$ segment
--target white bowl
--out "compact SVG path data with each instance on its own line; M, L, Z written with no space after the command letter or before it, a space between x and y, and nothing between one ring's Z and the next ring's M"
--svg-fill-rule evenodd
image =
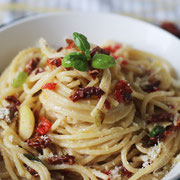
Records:
M164 58L170 62L175 68L177 72L177 74L180 69L180 41L176 37L165 31L157 27L147 23L132 18L119 15L107 14L94 14L88 13L67 12L59 13L44 15L36 16L24 19L7 26L0 29L0 42L1 46L0 51L0 73L8 65L13 57L21 50L31 46L35 45L37 41L40 37L44 37L52 45L59 47L64 43L65 38L71 37L73 32L79 32L86 35L91 43L97 44L101 44L107 40L113 40L126 43L138 49L146 51L155 54ZM180 70L179 73L180 76Z
M174 67L178 70L178 66L180 69L180 41L176 37L165 31L157 27L147 23L132 18L119 15L109 14L94 14L88 13L66 12L59 13L44 15L36 16L24 19L19 21L0 29L0 41L1 45L0 52L0 71L2 71L5 67L17 53L19 51L23 49L34 45L41 36L47 39L50 44L58 47L63 44L66 37L72 36L72 33L76 31L86 35L89 41L96 44L101 44L109 39L129 44L136 48L158 55L166 59L171 62Z

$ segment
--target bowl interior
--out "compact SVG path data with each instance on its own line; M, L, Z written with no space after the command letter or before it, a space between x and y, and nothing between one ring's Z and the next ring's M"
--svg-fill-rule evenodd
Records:
M90 42L96 44L101 44L108 40L113 40L126 43L131 45L134 47L160 56L171 62L176 69L180 68L180 53L178 53L180 49L180 42L177 38L165 31L159 28L144 22L131 18L119 15L105 14L92 14L88 13L66 12L62 12L64 13L59 13L37 16L22 20L4 28L0 29L0 40L1 44L0 53L0 72L9 64L12 59L19 51L28 47L34 46L40 37L44 37L52 46L58 47L64 44L64 38L71 37L73 32L79 32L85 34Z

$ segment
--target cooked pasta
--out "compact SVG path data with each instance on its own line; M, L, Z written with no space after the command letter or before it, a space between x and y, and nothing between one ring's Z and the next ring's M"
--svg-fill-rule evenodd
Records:
M64 67L62 62L65 56L73 52L79 52L85 55L72 40L66 40L68 45L57 50L49 47L44 39L39 39L40 47L35 47L23 50L16 56L0 77L0 148L1 156L0 167L0 179L39 179L44 180L69 178L74 179L95 180L99 179L106 180L114 180L161 179L174 165L173 163L180 152L179 142L180 138L180 123L179 114L180 106L179 85L174 71L170 64L158 57L132 48L126 45L109 41L102 48L91 45L90 49L91 57L88 63L92 63L92 59L95 54L105 54L114 58L116 63L108 68L97 69L89 65L89 70L80 71L73 67Z

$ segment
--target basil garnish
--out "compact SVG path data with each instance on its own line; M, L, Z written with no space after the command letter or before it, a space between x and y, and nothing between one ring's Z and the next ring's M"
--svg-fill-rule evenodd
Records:
M103 54L96 54L93 56L92 63L92 67L98 69L104 69L109 68L115 65L116 64L115 59L111 56Z
M68 67L72 67L80 71L87 71L89 69L86 57L85 55L79 52L73 52L67 55L63 58L62 63L63 67L70 68Z

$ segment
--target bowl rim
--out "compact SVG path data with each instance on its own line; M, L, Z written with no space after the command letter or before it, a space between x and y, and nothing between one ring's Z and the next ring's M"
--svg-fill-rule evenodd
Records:
M169 36L175 40L176 40L180 41L180 39L178 38L174 35L167 31L152 23L144 21L144 20L129 16L128 16L121 14L116 13L102 12L87 12L69 11L64 11L60 12L55 12L45 13L35 14L27 16L13 20L6 24L1 27L0 28L0 33L2 33L7 30L12 28L23 24L27 22L32 22L35 20L39 20L43 18L56 16L63 15L61 16L68 15L82 15L83 13L83 16L87 15L91 15L96 16L94 15L101 16L108 16L112 18L114 17L119 18L127 19L128 20L136 22L134 23L139 23L145 26L148 26L155 29L159 31L161 31L168 36Z

